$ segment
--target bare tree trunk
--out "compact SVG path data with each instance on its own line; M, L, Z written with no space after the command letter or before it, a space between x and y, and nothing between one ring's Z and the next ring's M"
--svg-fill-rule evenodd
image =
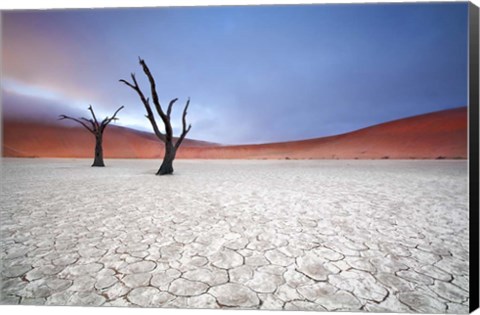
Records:
M146 97L140 88L136 79L135 74L131 73L132 83L122 79L120 81L136 91L140 98L145 108L147 113L146 117L150 122L153 128L155 134L161 141L165 143L165 152L162 164L156 175L165 175L173 173L173 163L177 150L180 146L191 128L191 123L187 128L186 116L190 101L190 99L188 99L184 108L182 116L182 131L176 142L173 141L173 129L171 123L171 114L174 103L179 99L176 98L170 101L166 111L162 107L157 94L155 81L151 73L144 60L139 58L139 62L145 74L149 80L151 93L154 106L165 127L165 133L161 132L158 126L150 104L150 99Z
M103 159L103 152L102 139L103 134L99 134L101 135L96 135L96 139L95 152L94 161L92 165L92 167L104 167L105 165Z
M173 174L174 171L173 166L173 162L175 158L176 152L176 150L174 146L170 143L165 145L165 153L163 161L160 168L156 174L157 175L164 175Z
M98 121L96 116L91 105L90 105L88 109L91 113L93 119L88 119L83 117L79 119L64 115L60 115L60 120L67 119L72 120L80 124L95 136L96 140L94 160L92 167L103 167L105 166L103 158L103 149L102 145L103 137L103 133L105 129L111 121L118 119L116 116L119 111L125 107L123 106L119 107L112 117L107 117L100 122Z

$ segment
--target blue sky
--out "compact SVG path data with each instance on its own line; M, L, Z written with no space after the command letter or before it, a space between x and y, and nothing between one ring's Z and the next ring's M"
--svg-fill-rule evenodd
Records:
M146 93L148 85L138 64L138 56L144 58L155 76L161 101L166 104L173 98L179 97L173 128L179 131L181 110L187 98L192 98L188 118L192 125L191 138L229 144L273 142L319 137L347 132L382 122L424 113L467 105L467 3L417 3L413 4L355 4L280 6L69 10L3 12L2 61L2 105L5 116L30 117L53 122L58 114L87 115L88 104L92 104L100 116L108 115L121 105L127 107L120 114L118 124L144 130L151 130L143 107L135 93L117 81L135 72Z

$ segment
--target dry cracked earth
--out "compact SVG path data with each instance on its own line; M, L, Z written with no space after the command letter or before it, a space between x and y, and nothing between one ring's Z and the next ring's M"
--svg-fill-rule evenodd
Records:
M372 311L447 313L467 313L469 298L467 166L465 161L175 161L176 173L172 176L153 176L159 161L108 160L106 168L89 168L90 160L4 159L2 164L1 227L1 304L12 304L207 308Z

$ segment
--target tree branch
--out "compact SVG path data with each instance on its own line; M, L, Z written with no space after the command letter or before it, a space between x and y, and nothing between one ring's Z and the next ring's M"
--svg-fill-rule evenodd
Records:
M152 99L157 111L161 118L165 126L166 135L167 141L171 141L173 137L173 130L170 121L167 116L164 112L161 106L156 89L156 84L152 74L151 73L148 67L143 59L139 58L139 62L142 67L144 72L148 78L150 84L151 90Z
M74 121L80 124L84 127L90 132L95 135L96 135L96 131L95 130L90 128L83 122L82 121L72 117L65 115L59 115L59 120L69 119Z
M103 131L110 122L115 119L117 114L120 110L124 108L124 106L121 106L121 107L117 109L111 118L108 117L108 116L102 121L101 126L101 130Z
M154 130L155 135L163 142L166 143L166 138L164 134L160 131L153 117L146 115L145 116L151 123Z
M131 77L133 82L135 82L133 84L125 80L118 80L121 82L125 84L137 92L147 112L146 118L150 121L156 135L161 141L166 142L166 138L164 134L160 131L154 117L149 101L149 99L145 97L138 84L135 77L135 74L131 73Z
M121 82L125 84L131 88L135 90L136 90L136 87L129 82L123 79L120 79L119 82ZM134 74L132 73L131 75L133 76Z
M125 107L123 106L121 106L121 107L117 109L112 117L111 119L110 117L110 121L116 118L116 116L120 110L121 110Z
M99 126L99 125L96 117L94 113L93 109L91 105L90 104L88 108L92 115L92 116L94 119L96 127L97 130Z
M81 119L87 122L92 125L92 129L95 130L95 125L93 121L93 120L82 117L79 119Z
M191 123L188 127L187 129L186 124L186 117L188 108L190 103L190 99L188 99L182 115L182 131L181 135L177 141L175 145L175 148L178 149L178 148L181 144L189 131L190 131L191 127Z
M171 100L168 107L167 112L167 116L169 120L170 120L170 119L172 108L174 104L178 99L179 98L174 98L176 99Z

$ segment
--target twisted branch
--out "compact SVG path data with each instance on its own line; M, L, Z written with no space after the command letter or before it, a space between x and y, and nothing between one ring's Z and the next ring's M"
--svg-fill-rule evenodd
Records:
M166 138L164 134L160 131L156 122L149 102L149 98L146 98L141 90L135 77L135 73L131 73L131 79L132 77L133 84L127 81L122 79L120 80L119 81L125 84L137 92L147 112L146 118L149 120L153 128L156 135L161 141L166 142Z
M96 134L95 130L92 127L92 129L89 127L83 122L82 121L72 117L65 115L59 115L59 120L69 119L74 121L80 124L84 127L90 132L94 134Z
M121 107L117 109L111 118L108 117L108 116L102 121L101 126L101 130L103 131L106 127L112 120L117 119L116 116L118 112L124 108L124 106L121 106Z
M93 119L88 119L84 117L82 117L79 119L74 118L66 115L59 115L59 120L62 120L67 119L72 120L80 124L84 127L90 132L96 136L101 134L109 123L114 119L116 119L116 116L120 110L124 108L124 106L122 106L116 110L114 114L111 118L107 117L103 120L101 124L99 124L93 110L91 104L88 108L92 115ZM82 122L84 121L92 125L89 127L86 123Z
M139 58L139 62L143 71L148 79L153 103L158 114L161 118L164 124L165 130L165 134L161 133L159 129L156 121L148 98L146 98L139 86L135 76L132 72L131 76L132 82L122 79L119 81L125 84L135 91L139 96L147 112L146 116L153 128L155 133L165 144L167 148L173 147L176 151L181 144L190 130L191 128L191 124L187 126L186 117L188 108L190 103L190 99L187 100L182 117L182 133L174 145L173 142L173 129L171 123L171 115L174 104L178 99L176 98L170 101L166 113L164 111L160 103L156 88L156 84L152 73L143 59Z
M157 111L163 122L165 126L166 136L166 141L171 141L173 136L173 130L171 125L170 120L164 112L161 106L156 89L156 84L154 78L144 60L139 57L139 62L143 70L149 81L151 90L152 100Z
M175 148L178 149L178 148L181 144L189 131L190 131L191 127L191 125L190 123L187 129L186 124L186 118L187 112L190 102L190 97L187 101L187 102L182 115L182 131L181 135L177 141L175 145Z

